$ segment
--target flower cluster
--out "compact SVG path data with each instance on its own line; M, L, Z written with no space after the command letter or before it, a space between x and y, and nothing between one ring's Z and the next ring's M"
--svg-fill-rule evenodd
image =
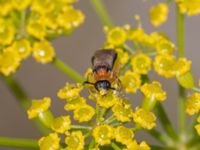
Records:
M72 4L77 0L56 0L52 1L46 0L26 0L20 1L16 0L10 0L4 1L0 1L0 27L1 25L0 34L0 73L7 76L16 71L19 67L21 62L32 54L36 61L40 63L45 64L51 62L55 56L54 49L49 41L50 39L60 37L58 36L67 35L73 32L84 20L84 16L81 11L75 9Z
M116 93L112 91L108 91L105 95L100 92L90 93L89 97L92 101L96 103L96 108L92 105L87 102L90 100L83 97L80 95L84 88L82 84L72 84L66 83L65 87L60 89L57 94L59 98L66 101L64 108L67 112L72 111L73 113L73 118L69 115L64 115L56 117L53 117L49 109L51 103L51 99L47 97L41 99L33 100L32 104L27 113L30 119L37 117L48 127L53 131L49 135L42 137L39 141L39 145L41 150L55 150L59 149L66 148L70 150L81 150L88 147L95 149L98 149L103 146L113 143L122 145L123 149L130 150L134 148L141 149L150 150L150 147L143 141L139 145L134 137L135 131L139 127L150 130L155 126L155 121L156 117L153 113L143 108L137 108L133 112L131 104L129 100L122 97ZM136 125L134 129L125 126L125 124L129 122ZM93 137L94 142L87 142L89 137ZM62 141L62 138L64 134L64 141ZM111 109L112 111L108 113Z

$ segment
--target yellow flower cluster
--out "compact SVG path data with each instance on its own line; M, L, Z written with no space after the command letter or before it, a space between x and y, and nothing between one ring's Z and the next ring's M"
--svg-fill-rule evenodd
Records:
M88 138L88 134L94 138L96 144L93 147L93 149L98 149L103 146L109 144L114 141L123 145L123 148L128 150L134 147L145 149L149 150L149 146L144 142L138 144L134 138L135 133L132 129L124 125L116 126L115 123L125 123L133 121L135 124L147 129L152 129L155 125L155 117L152 113L140 108L139 108L133 113L131 104L128 99L123 98L113 91L109 91L105 94L97 93L93 93L95 94L94 98L97 106L96 110L90 105L86 103L86 99L80 95L83 89L83 86L79 84L74 84L66 83L65 87L60 89L57 94L60 99L64 99L67 103L64 108L68 111L73 111L73 117L75 122L70 119L70 115L62 115L54 118L49 114L49 110L51 100L47 97L37 100L33 100L31 106L27 112L30 119L42 116L39 114L43 114L42 117L49 121L45 125L53 131L48 135L43 137L39 140L39 146L41 150L55 150L60 149L63 147L61 143L65 142L67 149L72 150L82 150L87 147L86 144L86 138ZM87 122L91 126L73 125L76 121L79 123ZM109 110L112 110L112 115L109 117L103 113ZM88 133L82 132L81 128L90 131ZM95 116L96 114L96 119L91 119ZM93 121L95 123L89 123ZM63 142L63 136L65 137Z
M56 38L62 35L67 35L73 32L73 30L83 23L84 19L84 16L81 11L75 9L72 4L77 0L56 0L52 1L46 0L40 1L42 0L25 0L21 1L17 0L4 0L0 2L0 27L1 25L0 34L0 48L1 46L0 55L0 73L6 76L10 75L12 73L16 72L17 68L20 66L21 62L32 54L36 61L40 63L45 64L51 62L55 56L54 49L48 39Z
M175 56L167 54L162 54L164 55L160 55L156 56L154 64L154 68L155 70L158 74L167 78L171 78L171 77L184 75L186 73L190 71L191 61L190 61L185 58L178 58L180 59L176 60Z
M181 12L187 14L188 16L192 16L200 14L200 1L198 0L175 0L175 1L177 4Z

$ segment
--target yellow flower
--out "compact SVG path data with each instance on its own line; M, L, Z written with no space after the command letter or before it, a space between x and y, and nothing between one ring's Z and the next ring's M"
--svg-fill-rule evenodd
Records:
M200 136L200 124L195 125L195 128L199 136ZM200 116L198 116L197 121L199 123L200 123Z
M127 34L125 30L124 29L119 27L114 27L116 28L113 28L110 30L109 31L107 34L107 42L112 45L117 46L124 44L124 42L125 42L127 38Z
M26 59L31 53L31 49L30 42L26 39L20 39L22 40L15 41L13 45L12 46L13 49L17 51L21 59Z
M150 13L150 20L153 26L154 25L156 27L157 27L164 23L164 21L165 23L168 17L168 7L166 3L158 3L158 4L152 7L151 6Z
M0 16L7 16L9 13L10 15L10 13L13 9L13 5L10 4L12 0L1 0L0 3Z
M104 95L100 95L99 93L99 95L96 99L98 105L102 107L107 108L111 107L115 104L118 99L118 97L112 92L108 91L108 93Z
M159 82L155 81L151 82L153 83L146 83L140 88L142 92L145 96L146 97L150 99L155 99L159 101L162 101L166 99L166 93L162 88L161 84Z
M135 93L139 87L140 87L141 83L140 75L136 73L129 70L127 71L126 72L122 77L121 75L120 79L122 84L122 86L125 90L127 93Z
M70 129L71 125L71 123L70 116L60 116L54 119L51 127L53 131L54 130L55 132L62 133L63 133Z
M64 108L66 109L64 110L71 111L69 110L74 110L86 104L86 101L84 97L76 97L74 98L73 98L69 101L67 103Z
M110 144L112 139L114 138L114 131L113 127L110 126L106 124L104 124L102 125L96 126L93 131L93 136L97 144L102 145Z
M78 85L66 83L65 87L59 90L57 94L57 95L60 99L64 99L69 101L76 98L77 97L79 97L80 93L83 88L81 84L76 84Z
M55 55L54 49L51 44L47 41L40 41L42 42L38 42L34 44L33 49L33 56L36 60L38 62L44 64L48 63L52 61Z
M0 71L3 75L7 76L16 71L20 64L20 58L17 52L12 49L11 47L8 47L2 50L4 51L1 53L0 54Z
M12 0L13 7L18 10L19 10L19 11L24 9L30 5L31 1L32 0Z
M31 21L27 23L26 28L26 32L32 36L38 39L43 40L44 40L47 33L45 25L41 20L36 20L38 21L31 20Z
M192 62L188 60L185 58L179 58L178 60L173 67L175 71L177 76L180 76L186 73L186 72L190 71L190 67Z
M122 143L123 144L127 144L132 141L133 136L134 138L134 134L132 130L133 129L130 129L126 127L122 126L118 126L115 130L115 137L116 141Z
M134 140L135 141L131 141L130 144L129 142L126 149L123 150L150 150L151 149L148 144L145 144L147 143L143 141L139 144Z
M172 42L165 38L161 37L158 41L157 39L156 45L156 49L158 54L167 54L165 53L169 54L172 54L175 50L175 46Z
M123 66L126 64L127 64L127 63L129 59L129 54L128 53L123 51L122 49L118 48L117 47L116 51L118 55L118 57L117 57L120 65Z
M185 13L190 16L198 15L200 12L200 0L175 0L179 8L182 13Z
M195 125L195 128L199 136L200 136L200 124L196 124L198 125Z
M135 123L141 126L141 127L149 130L153 128L153 126L154 128L156 124L155 122L156 118L154 114L151 112L144 110L146 109L140 108L137 107L135 112L133 114L133 119Z
M172 55L166 54L162 54L164 55L157 55L154 62L154 68L155 70L158 74L167 78L170 78L175 76L175 73L173 67L174 66L176 62L176 58Z
M67 145L67 150L83 150L84 148L84 143L85 145L84 138L84 137L81 131L74 131L69 135L67 135L66 139L65 137L65 142Z
M41 0L43 1L39 0L33 0L31 6L31 11L33 11L37 12L41 14L45 14L49 13L54 10L56 3L48 0ZM44 9L45 8L47 9Z
M154 39L150 36L144 32L144 30L140 27L136 28L134 28L129 31L128 35L128 39L133 41L133 43L138 49L137 45L138 47L138 43L139 44L143 46L152 47L154 42Z
M189 96L186 100L186 112L190 115L192 115L199 112L200 108L200 93L193 93L193 94Z
M0 45L7 45L11 44L15 37L16 31L16 30L12 22L2 18L0 18L0 28L1 26L0 31Z
M86 104L85 105L78 107L80 108L75 109L74 114L74 119L79 121L80 122L86 122L90 120L91 120L95 113L95 109L91 106Z
M113 114L118 121L125 122L129 122L131 120L132 114L132 109L131 105L129 101L125 99L119 99L121 100L117 102L112 108Z
M51 99L49 97L45 97L42 99L32 100L32 104L30 108L27 110L29 120L30 119L37 117L40 113L47 111L51 104Z
M40 150L56 150L60 147L59 142L60 142L60 138L58 137L57 133L50 133L48 136L44 137L43 137L39 140L39 144Z
M146 55L142 53L135 55L131 60L131 64L134 71L135 72L141 74L146 74L150 71L151 67L151 59Z
M70 30L79 26L83 23L85 17L84 16L82 12L78 10L76 10L72 7L70 7L66 9L65 10L64 12L59 14L57 18L56 17L58 25L62 27L66 30Z

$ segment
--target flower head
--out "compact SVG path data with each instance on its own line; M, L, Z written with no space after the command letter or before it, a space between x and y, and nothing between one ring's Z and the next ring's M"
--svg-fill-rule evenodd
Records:
M129 70L124 74L124 75L120 77L121 83L122 81L122 86L125 90L127 93L135 93L139 87L140 87L141 83L140 75L136 73Z
M175 0L179 8L182 13L185 13L190 16L198 15L200 12L200 1L198 0Z
M67 144L67 150L82 150L84 147L85 142L84 141L84 137L81 131L74 131L68 135L67 136L65 139L65 143Z
M112 108L113 114L118 121L125 122L129 122L131 120L132 114L132 110L131 105L129 101L125 99L120 99Z
M166 93L162 88L160 83L156 81L151 82L153 83L146 83L140 88L142 92L145 96L146 97L150 99L155 99L159 101L162 101L166 99Z
M113 127L110 126L106 124L104 124L102 125L96 126L93 131L93 136L97 144L98 143L99 145L103 145L110 144L112 139L114 138L114 131Z
M37 61L40 63L44 64L48 63L52 61L55 55L54 49L48 41L40 41L42 42L38 42L34 44L33 49L33 56L36 60Z
M132 141L132 140L134 136L134 135L133 131L129 128L122 126L118 126L115 130L115 137L116 141L122 143L123 144L127 144Z
M71 123L70 116L60 116L54 119L51 127L54 131L59 133L63 133L70 129L71 125Z
M189 71L190 71L191 61L190 61L185 58L179 58L178 60L173 67L175 71L177 76L180 76L184 74Z
M136 55L131 59L131 64L134 71L135 72L141 74L146 74L150 71L151 67L151 59L146 55L141 53Z
M158 4L152 7L151 6L150 13L150 20L153 26L154 25L156 27L157 27L164 23L164 21L165 23L168 17L168 7L166 3L158 3Z
M156 124L155 122L156 118L154 114L153 113L146 110L142 108L139 108L137 107L135 112L133 112L133 118L134 122L141 126L141 127L149 130L153 128L153 126L154 128Z
M22 40L15 41L13 45L12 46L13 49L18 52L19 55L21 59L25 59L30 55L32 50L31 47L30 42L26 39L20 39Z
M155 71L160 75L166 77L166 78L170 78L175 76L175 73L173 67L176 62L176 58L172 55L166 54L162 54L164 55L157 55L155 59L154 66Z
M86 104L82 106L81 106L74 110L74 119L79 121L80 122L86 122L90 120L91 120L95 113L95 109L91 106Z
M31 119L36 117L41 113L47 111L51 104L51 99L48 97L43 97L45 98L34 100L32 100L32 104L30 108L29 108L27 112L28 114L28 118Z
M188 97L186 101L186 112L190 115L192 115L199 112L200 108L200 93L194 93Z
M17 52L12 49L12 47L8 47L4 49L3 50L0 54L0 71L3 75L7 76L16 71L20 64L20 59L21 61L20 57Z
M79 26L81 25L79 24L82 24L84 20L84 16L82 12L78 10L76 10L72 7L68 7L70 8L64 10L64 12L59 14L57 18L58 25L66 30L66 31L71 30Z
M57 94L57 95L60 99L64 99L69 101L73 99L75 99L75 98L80 96L80 93L83 87L79 84L75 85L76 84L72 84L66 83L65 87L59 90Z
M12 24L12 21L7 20L3 18L0 18L0 28L1 26L0 31L0 45L7 45L11 44L15 37L16 31L14 24L13 22Z
M69 102L68 100L67 103L64 108L66 109L64 110L71 111L69 110L74 110L86 104L86 101L84 97L74 97L76 98L72 98Z
M50 133L48 136L44 137L43 137L39 140L39 144L40 150L56 150L60 147L59 142L60 142L60 138L58 137L57 133Z
M112 92L108 91L108 93L103 95L99 95L96 99L98 105L102 107L107 108L111 107L116 103L118 99L117 95L116 95Z
M148 144L144 141L143 141L139 144L134 140L135 141L131 141L131 142L127 144L127 148L124 150L150 150L151 149Z
M107 41L110 45L117 46L124 44L125 40L126 42L127 35L126 31L122 28L118 27L114 27L116 28L113 28L107 31L108 32L107 35Z

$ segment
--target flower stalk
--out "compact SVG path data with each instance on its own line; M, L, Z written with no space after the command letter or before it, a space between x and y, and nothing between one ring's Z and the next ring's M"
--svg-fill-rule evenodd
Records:
M77 72L73 69L58 58L57 57L55 58L54 59L52 63L55 67L64 73L71 79L77 82L78 82L82 83L84 80L84 78Z
M178 51L177 53L179 58L182 57L184 57L184 16L180 11L178 7L177 8L177 43ZM186 124L185 107L185 98L186 94L185 90L182 86L178 85L179 91L179 97L178 106L179 118L178 116L179 122L179 132L182 134L180 135L184 134L186 128Z
M23 148L30 149L28 148L33 149L37 149L39 148L38 143L38 141L29 139L22 139L10 138L0 137L0 145L4 147L8 147L19 148Z

